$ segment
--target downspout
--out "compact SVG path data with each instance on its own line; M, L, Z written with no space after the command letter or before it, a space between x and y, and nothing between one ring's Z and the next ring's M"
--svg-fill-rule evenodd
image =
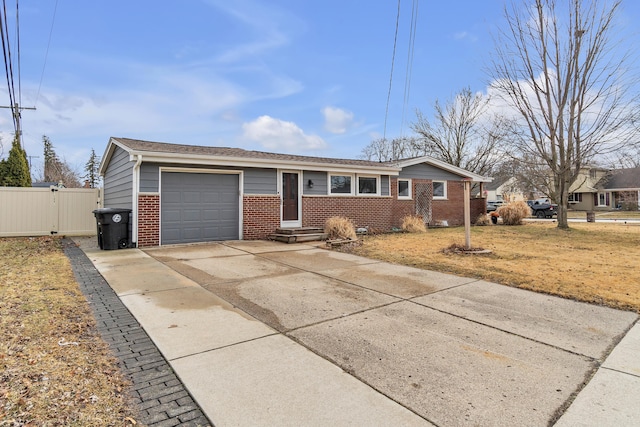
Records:
M132 244L133 242L137 248L138 232L138 204L139 182L139 175L140 167L142 160L142 154L136 154L136 162L133 167L133 182L132 184L133 188L132 195L132 222L131 227L132 237Z

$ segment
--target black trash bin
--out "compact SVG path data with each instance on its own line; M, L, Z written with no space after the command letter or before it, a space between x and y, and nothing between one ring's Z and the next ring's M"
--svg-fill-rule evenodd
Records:
M129 216L132 210L124 208L101 208L93 211L97 222L97 235L99 248L105 250L121 249L130 247L129 222Z

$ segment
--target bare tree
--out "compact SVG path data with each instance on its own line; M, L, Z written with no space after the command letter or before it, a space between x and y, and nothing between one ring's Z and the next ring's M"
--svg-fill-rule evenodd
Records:
M77 188L81 187L79 175L65 160L61 160L55 152L52 142L46 135L43 135L44 161L44 170L43 177L44 181L51 182L60 183L69 188Z
M487 176L492 174L494 166L501 161L502 153L502 148L507 132L507 121L503 117L491 113L489 107L489 98L479 93L473 93L470 88L465 88L443 106L437 99L434 106L433 120L429 121L418 109L416 113L418 119L412 124L412 128L418 135L417 144L420 152L453 165L481 175Z
M426 154L418 148L415 137L399 137L391 140L383 138L376 139L363 148L360 157L366 160L384 162L415 157Z
M517 126L513 126L512 139L515 151L548 169L551 180L549 196L559 203L558 228L567 228L568 190L577 178L581 168L601 156L613 153L632 143L636 132L633 125L640 117L640 111L637 94L632 94L631 89L636 80L630 71L630 55L621 40L616 40L614 19L620 7L621 0L537 0L531 1L523 0L505 9L506 29L497 36L495 54L489 71L493 80L492 88L517 114Z
M632 147L629 147L616 153L607 163L610 168L615 169L640 168L640 146L636 146Z

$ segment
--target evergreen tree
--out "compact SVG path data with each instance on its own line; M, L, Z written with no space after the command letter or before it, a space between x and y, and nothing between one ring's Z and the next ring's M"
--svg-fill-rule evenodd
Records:
M0 163L0 185L11 187L31 187L31 177L25 150L21 149L19 138L15 137L8 158Z
M45 135L43 135L44 157L44 182L58 182L59 176L60 165L60 161L57 155L54 150L53 145L49 138Z
M90 157L85 166L85 172L87 173L84 177L88 183L90 188L94 188L98 187L99 181L99 174L98 170L100 161L100 158L96 154L94 149L92 147Z

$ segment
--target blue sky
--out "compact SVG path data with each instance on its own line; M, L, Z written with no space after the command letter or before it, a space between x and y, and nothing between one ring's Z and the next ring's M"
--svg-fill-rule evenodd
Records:
M282 0L184 0L180 1L116 0L105 2L58 0L46 67L45 58L56 1L52 0L30 0L20 3L21 106L37 108L22 112L23 140L29 156L33 156L33 171L36 175L42 163L42 134L50 137L59 156L81 170L92 147L101 156L110 136L126 137L186 144L228 146L269 151L346 158L356 158L371 140L383 136L397 8L397 1L331 0L316 1ZM399 34L386 133L389 138L411 133L409 128L418 107L428 115L435 99L446 100L465 86L484 93L488 83L484 69L493 45L491 33L503 25L503 0L420 1L409 97L404 99L412 2L401 1ZM9 110L0 110L0 130L7 154L11 139L12 125ZM640 5L626 1L623 19L632 29L640 19ZM0 89L4 105L8 105L6 83Z

